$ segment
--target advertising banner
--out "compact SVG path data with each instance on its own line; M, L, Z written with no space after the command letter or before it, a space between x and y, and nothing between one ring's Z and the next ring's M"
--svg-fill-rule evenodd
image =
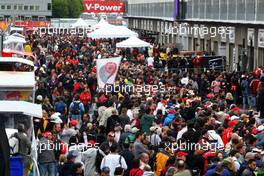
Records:
M109 1L91 0L84 0L82 1L84 8L83 12L90 13L124 13L125 11L125 3L121 1Z
M258 36L258 45L259 47L264 48L264 29L259 29Z
M248 28L248 36L247 34L248 42L248 46L250 46L251 45L251 41L252 39L252 46L254 46L254 40L255 42L254 37L255 29L253 28Z
M119 67L121 61L121 57L117 57L119 58L112 58L102 59L98 59L96 62L97 76L98 84L99 88L104 88L106 84L114 84L115 80Z

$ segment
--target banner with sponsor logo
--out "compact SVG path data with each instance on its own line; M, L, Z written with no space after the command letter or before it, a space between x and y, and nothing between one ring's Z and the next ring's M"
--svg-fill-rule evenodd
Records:
M99 59L96 61L97 79L98 85L100 89L105 88L105 85L108 84L113 85L115 81L116 77L119 67L121 59L121 57L116 57L118 58L113 58Z
M84 8L83 12L90 13L124 13L125 11L125 3L121 1L110 1L92 0L84 0L82 1Z
M264 29L259 29L258 34L258 45L259 47L264 48Z
M252 46L254 46L254 39L255 29L253 28L248 28L248 33L247 37L248 41L248 46L250 46L251 45L251 41L252 39Z

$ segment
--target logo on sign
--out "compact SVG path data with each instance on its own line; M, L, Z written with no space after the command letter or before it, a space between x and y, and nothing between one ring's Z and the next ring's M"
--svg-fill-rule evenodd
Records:
M84 12L95 13L124 13L125 11L124 3L123 2L109 1L96 1L84 0L83 2L84 8Z

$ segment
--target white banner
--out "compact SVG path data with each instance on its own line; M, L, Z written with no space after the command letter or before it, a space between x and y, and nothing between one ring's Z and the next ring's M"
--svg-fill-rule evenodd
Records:
M231 27L230 30L229 39L229 43L235 43L235 27Z
M248 42L248 46L250 46L251 45L251 41L252 39L252 46L254 46L254 41L255 29L253 28L248 28L248 32L247 36Z
M98 59L96 63L97 76L97 80L99 88L104 88L106 84L114 84L115 80L118 70L121 61L121 57L116 57L118 58L110 58L102 59Z
M264 29L259 29L258 36L258 45L259 47L264 48Z

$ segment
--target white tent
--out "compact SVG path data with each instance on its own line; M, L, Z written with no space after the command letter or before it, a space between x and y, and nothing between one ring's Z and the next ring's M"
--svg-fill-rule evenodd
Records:
M133 36L138 36L138 34L123 26L118 26L110 25L111 24L104 26L99 29L96 30L88 34L88 37L95 39L110 38L127 38Z
M92 29L98 29L105 26L109 25L109 24L106 20L105 21L103 17L98 23L93 26L92 25Z
M81 18L79 18L76 22L72 24L72 27L89 27L89 25Z
M132 36L126 40L123 41L116 44L116 47L119 48L134 48L149 47L151 46L150 43L144 41L134 36Z

